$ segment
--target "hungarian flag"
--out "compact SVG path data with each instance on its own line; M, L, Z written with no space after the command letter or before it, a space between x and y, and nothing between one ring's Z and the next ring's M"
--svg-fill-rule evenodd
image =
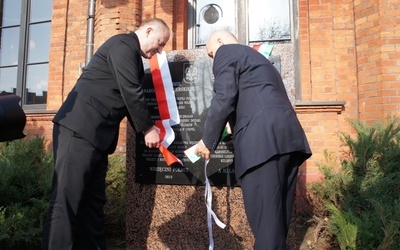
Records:
M255 44L251 47L254 49L259 52L267 58L271 55L274 45L269 43L263 43L261 44Z
M175 139L175 134L171 126L176 125L180 123L180 119L171 77L167 59L165 51L160 54L156 54L149 60L151 73L160 116L160 120L155 121L155 125L160 131L161 144L159 149L169 167L171 164L178 162L183 165L182 161L175 156L167 149Z

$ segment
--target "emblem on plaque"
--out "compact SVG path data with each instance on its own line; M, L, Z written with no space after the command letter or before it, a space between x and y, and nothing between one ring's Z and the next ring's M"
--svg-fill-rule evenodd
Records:
M195 82L198 76L198 71L197 67L196 67L191 64L184 64L184 80L186 83L190 83Z

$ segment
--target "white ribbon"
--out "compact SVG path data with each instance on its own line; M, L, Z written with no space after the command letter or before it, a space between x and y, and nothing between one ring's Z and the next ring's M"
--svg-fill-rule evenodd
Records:
M205 173L205 196L207 211L207 220L209 235L209 242L210 240L209 246L209 250L213 250L214 248L214 242L212 228L212 221L211 216L213 217L215 222L220 228L224 229L226 226L223 222L219 220L217 216L212 209L212 192L210 184L207 175L207 167L209 160L209 159L205 161L205 165L204 169Z

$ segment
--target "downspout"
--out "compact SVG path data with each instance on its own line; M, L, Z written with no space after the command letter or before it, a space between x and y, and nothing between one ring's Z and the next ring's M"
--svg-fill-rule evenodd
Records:
M95 8L96 0L89 0L88 8L87 25L86 43L85 58L85 67L87 66L93 54L94 42L94 26Z

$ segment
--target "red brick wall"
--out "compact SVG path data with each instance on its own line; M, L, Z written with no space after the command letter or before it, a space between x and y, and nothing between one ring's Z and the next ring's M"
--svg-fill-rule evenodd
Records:
M26 114L27 122L26 124L24 133L26 134L27 138L30 138L34 136L44 136L45 140L45 148L47 149L51 149L52 144L52 140L53 124L51 121L54 115L52 114L39 114L41 115L34 114L36 115Z
M372 122L379 118L395 113L399 114L400 106L400 35L400 1L396 0L366 0L362 1L355 1L354 6L355 30L357 37L356 43L357 53L357 65L359 88L359 96L360 118L367 121Z
M163 19L170 27L172 29L173 35L171 39L167 44L164 50L178 50L187 48L187 9L188 3L187 1L159 0L150 0L146 1L143 1L143 12L142 14L143 20L154 18L154 17Z
M390 114L399 114L400 70L399 24L400 0L372 0L368 1L350 0L299 0L299 35L301 83L302 101L345 101L344 109L340 112L326 110L321 112L323 104L299 110L298 115L306 131L314 154L303 169L303 179L312 180L319 178L319 173L315 165L323 159L324 150L339 153L341 145L335 133L339 131L353 133L347 120L360 118L371 123Z
M55 110L59 107L63 100L64 74L64 68L66 57L65 51L66 47L68 15L68 1L59 0L55 0L53 3L53 12L52 25L50 46L49 69L48 89L47 106L47 110Z
M319 102L323 104L298 110L298 116L305 130L313 151L313 156L302 169L303 177L306 181L314 180L320 177L316 164L324 159L324 149L337 153L340 148L340 143L336 135L337 131L352 132L346 119L356 119L358 115L357 104L357 76L354 23L353 18L353 4L351 0L336 1L316 0L299 0L299 34L301 87L302 101ZM339 106L335 109L324 108L324 102L328 101L346 101L343 111Z
M123 33L127 33L136 29L140 24L142 15L141 14L142 9L142 5L141 1L134 0L126 1L105 0L103 1L97 1L96 7L95 20L95 27L94 38L95 50L107 39L113 35Z

